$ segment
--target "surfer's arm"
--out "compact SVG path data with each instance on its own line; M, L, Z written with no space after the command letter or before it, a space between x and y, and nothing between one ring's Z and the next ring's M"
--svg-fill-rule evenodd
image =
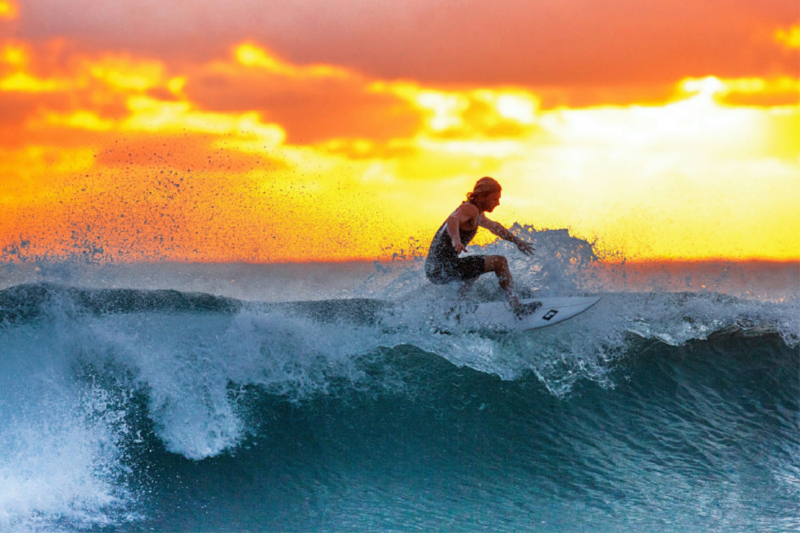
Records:
M535 249L530 242L525 241L517 237L502 225L489 219L483 214L479 219L479 225L504 240L506 240L516 245L519 249L521 251L527 255L531 255Z
M446 225L447 232L451 239L454 248L457 254L468 250L461 240L459 230L461 224L467 222L477 215L477 209L472 204L464 203L450 215L447 220Z

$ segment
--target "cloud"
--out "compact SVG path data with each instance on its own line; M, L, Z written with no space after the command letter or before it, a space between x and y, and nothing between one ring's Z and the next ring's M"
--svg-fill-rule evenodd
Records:
M368 80L355 72L323 65L299 67L283 61L267 50L252 44L243 44L235 47L236 62L213 62L202 66L188 76L183 91L190 100L203 109L226 112L258 111L268 121L281 124L287 133L289 142L308 144L335 137L356 137L380 139L412 135L420 126L420 117L404 100L392 94L371 91Z
M130 130L174 127L223 133L260 124L280 124L281 135L289 135L289 142L307 144L337 137L353 137L381 139L412 135L420 127L420 114L404 100L389 92L373 91L369 80L354 72L325 65L297 66L280 60L265 49L247 43L234 47L223 58L198 65L185 65L186 69L176 76L160 60L117 53L78 54L71 44L55 42L33 45L10 41L0 45L0 94L4 95L0 107L10 109L0 121L18 126L27 119L57 125L111 130L121 128Z
M689 76L747 77L796 73L797 55L781 53L781 45L772 38L775 29L796 25L796 6L784 0L708 0L700 3L693 0L626 0L553 2L549 0L508 0L499 5L493 0L375 2L371 0L288 0L281 2L202 0L190 2L143 0L26 0L20 3L20 36L37 40L62 37L95 49L121 50L160 57L170 63L191 58L204 63L245 39L266 44L295 64L320 63L344 66L374 78L415 80L428 84L454 83L487 85L564 86L664 85Z

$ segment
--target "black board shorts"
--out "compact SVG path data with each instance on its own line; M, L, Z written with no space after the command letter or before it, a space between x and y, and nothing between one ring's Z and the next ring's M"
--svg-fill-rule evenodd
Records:
M427 263L425 269L426 275L431 282L435 284L444 284L459 281L469 281L474 279L485 273L485 255L475 255L461 258L457 257L446 261L434 262Z

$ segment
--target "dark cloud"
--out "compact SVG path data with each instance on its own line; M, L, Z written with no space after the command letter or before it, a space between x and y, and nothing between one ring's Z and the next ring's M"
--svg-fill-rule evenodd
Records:
M37 108L41 103L41 95L26 93L5 93L0 100L0 128L12 128L16 131L24 122Z
M421 117L407 102L393 95L370 91L365 80L355 77L314 77L295 78L272 74L263 69L242 67L224 72L202 72L195 76L190 76L184 91L193 103L206 110L232 112L259 111L265 121L277 123L286 130L288 142L306 144L336 137L366 137L379 140L412 135L420 127Z
M178 60L204 60L225 53L232 44L250 39L271 47L294 63L325 62L354 68L371 76L390 79L406 78L435 83L558 85L665 83L688 76L740 77L781 73L796 75L797 51L782 50L773 38L775 29L797 23L797 4L783 0L646 0L578 0L567 2L544 0L459 0L410 0L390 2L367 0L262 2L258 0L71 0L22 0L20 30L23 37L45 39L61 36L104 49L122 49Z

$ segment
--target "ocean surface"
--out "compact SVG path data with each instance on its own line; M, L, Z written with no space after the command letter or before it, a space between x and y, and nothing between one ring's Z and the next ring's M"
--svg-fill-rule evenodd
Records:
M597 260L589 243L560 232L516 227L538 247L532 261L504 243L470 247L473 253L506 253L522 297L599 295L603 299L586 313L559 325L519 334L465 329L445 318L457 297L454 287L434 287L425 281L420 257L405 257L391 263L278 265L198 264L94 264L90 262L6 259L0 266L0 532L327 532L422 531L651 532L787 532L800 530L800 265L767 263L635 264ZM485 275L467 298L478 302L502 299L495 278Z

